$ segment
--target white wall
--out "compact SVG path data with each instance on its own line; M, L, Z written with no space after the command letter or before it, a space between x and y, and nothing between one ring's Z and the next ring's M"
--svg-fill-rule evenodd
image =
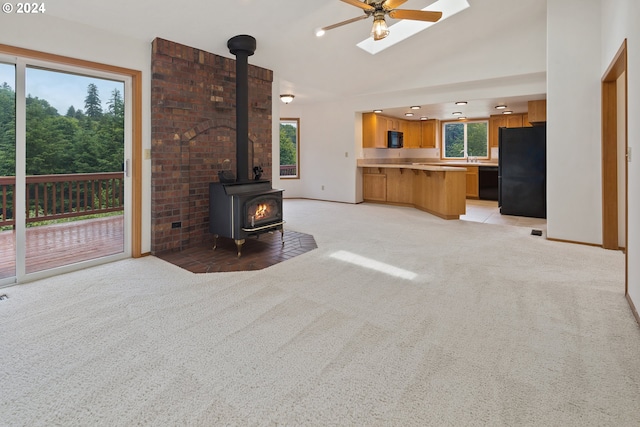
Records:
M601 41L600 30L600 0L556 0L547 2L548 23L547 70L547 231L549 238L597 244L602 244L601 161L600 50Z
M628 144L632 151L631 163L627 163L628 173L628 234L626 243L628 262L628 293L636 309L640 310L640 225L635 219L640 218L640 157L640 123L637 119L640 115L640 100L637 95L640 91L640 27L637 23L640 12L640 3L636 0L602 0L601 14L602 18L602 32L601 71L602 76L625 39L627 39L627 56L628 54L627 83L628 103L627 108Z
M142 137L143 149L150 149L150 67L151 53L150 42L132 39L63 20L46 14L38 14L23 16L13 14L2 16L0 26L2 36L1 43L13 46L90 61L142 71L142 82L143 86ZM143 160L142 189L143 210L142 217L142 253L150 252L150 237L151 173L150 160Z

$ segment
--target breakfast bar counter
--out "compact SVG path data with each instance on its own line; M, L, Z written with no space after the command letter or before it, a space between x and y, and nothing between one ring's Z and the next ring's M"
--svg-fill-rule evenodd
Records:
M406 206L411 206L445 219L459 219L459 215L464 215L466 206L466 169L462 167L457 167L416 163L390 163L358 162L358 167L362 168L363 180L363 199L367 202L383 203Z

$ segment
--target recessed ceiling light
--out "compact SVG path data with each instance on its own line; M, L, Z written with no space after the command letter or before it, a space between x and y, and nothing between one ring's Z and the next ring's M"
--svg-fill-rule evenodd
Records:
M499 105L495 106L495 109L502 110L502 109L506 109L507 106L505 105Z
M382 113L383 110L379 109L377 109L372 111L375 113Z
M420 117L420 120L428 120L428 117L424 116Z
M414 114L410 112L408 112L404 114L406 115L404 116L411 117L414 115Z
M513 113L513 111L503 111L503 114L508 115Z
M467 105L467 102L465 101L460 101L455 103L457 105Z
M466 117L464 116L460 116L462 117L458 117L458 120L466 120Z
M462 112L454 112L451 114L455 116L456 115L460 116L458 115L462 115Z
M411 106L410 109L415 110L417 110L421 108L420 106Z

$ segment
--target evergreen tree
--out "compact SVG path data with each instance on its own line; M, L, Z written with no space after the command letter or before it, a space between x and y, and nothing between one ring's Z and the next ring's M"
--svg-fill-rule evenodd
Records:
M102 117L102 108L97 86L92 83L88 85L87 91L87 95L85 99L85 114L92 119L96 119Z
M124 118L124 102L120 93L119 89L114 89L112 92L111 97L108 102L108 109L110 114L117 118Z
M74 107L72 106L71 105L67 111L66 116L67 117L75 117L76 113L76 111Z

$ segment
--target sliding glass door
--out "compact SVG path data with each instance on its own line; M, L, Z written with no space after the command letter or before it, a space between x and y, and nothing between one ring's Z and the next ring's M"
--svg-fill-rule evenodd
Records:
M131 188L127 169L130 147L129 139L131 122L127 104L130 82L101 73L90 73L86 70L17 59L13 67L16 83L12 89L2 86L8 92L13 91L16 107L14 150L13 192L20 197L7 198L6 206L11 208L14 224L5 224L5 233L13 235L13 247L2 245L0 273L5 280L38 277L87 265L96 260L130 256L129 229L129 204ZM8 151L0 160L10 164ZM9 120L0 118L0 124ZM6 182L12 177L7 174Z
M16 274L16 245L14 203L16 170L15 166L16 146L16 128L15 65L0 62L0 285L12 283Z

